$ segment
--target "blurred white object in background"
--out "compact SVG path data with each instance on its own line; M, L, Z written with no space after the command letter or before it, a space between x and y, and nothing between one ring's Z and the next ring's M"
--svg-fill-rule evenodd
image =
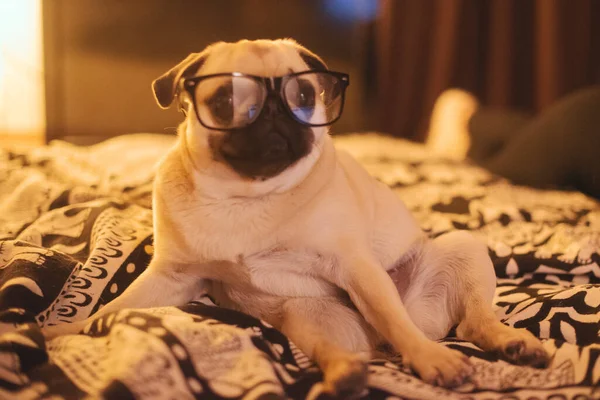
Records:
M476 98L468 92L458 89L450 89L443 92L437 99L434 105L430 121L429 129L426 140L426 147L433 153L441 157L458 160L462 160L466 158L471 143L468 128L469 119L476 111L478 107L478 102Z

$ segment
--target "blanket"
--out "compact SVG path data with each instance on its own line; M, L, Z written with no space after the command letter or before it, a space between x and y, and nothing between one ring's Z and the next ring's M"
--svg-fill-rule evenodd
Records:
M180 307L123 310L98 319L78 335L64 336L45 343L39 327L85 319L123 292L147 266L152 256L151 186L156 162L175 139L163 135L127 135L90 147L79 147L60 142L18 153L0 149L0 399L66 398L206 399L324 399L321 370L286 337L264 321L214 305L205 297ZM538 369L511 365L451 335L441 342L470 356L475 371L469 382L451 391L424 383L398 360L372 359L369 364L368 399L579 399L600 398L600 203L577 192L538 190L516 186L467 162L455 162L430 157L421 145L369 134L336 138L337 146L351 152L373 176L388 185L401 197L431 237L459 228L472 231L486 241L498 278L493 308L498 318L507 325L527 329L541 339L553 358L549 369Z

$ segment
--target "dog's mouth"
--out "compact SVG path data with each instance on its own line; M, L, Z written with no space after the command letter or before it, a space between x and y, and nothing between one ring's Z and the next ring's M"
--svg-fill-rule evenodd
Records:
M233 168L237 173L246 178L249 178L255 180L264 180L278 175L295 163L288 159L266 160L262 160L259 162L253 159L247 158L239 158L225 157L227 164Z
M220 151L224 158L231 161L252 161L258 157L265 161L283 161L289 159L293 159L295 155L295 150L284 136L274 132L266 133L267 139L263 141L266 142L264 146L256 146L260 148L247 147L241 148L237 147L234 141L224 141L220 149Z
M213 153L213 158L228 165L241 176L245 178L263 180L276 176L294 164L309 153L313 143L314 137L312 130L307 127L285 123L272 123L267 126L263 124L243 129L227 132L223 135L214 135L209 138L209 143Z

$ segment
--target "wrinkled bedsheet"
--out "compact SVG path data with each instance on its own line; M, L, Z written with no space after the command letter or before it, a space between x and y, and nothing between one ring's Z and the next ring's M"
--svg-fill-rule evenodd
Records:
M60 337L45 343L39 326L83 320L119 295L146 267L152 256L151 184L156 162L173 140L172 136L127 135L90 147L77 147L61 142L19 153L0 150L0 399L70 398L216 399L327 398L321 391L321 372L293 343L267 323L234 311L216 307L203 298L184 306L120 311L94 322L80 335ZM390 186L406 203L431 237L455 229L471 230L486 240L499 279L493 309L504 324L527 329L542 339L545 347L554 355L550 368L542 370L510 365L468 343L449 336L442 342L469 355L476 369L470 382L452 391L424 384L398 361L374 359L369 364L369 389L365 399L600 399L600 204L580 193L533 189L516 186L468 163L430 158L423 146L370 134L337 138L338 146L351 152L378 179Z

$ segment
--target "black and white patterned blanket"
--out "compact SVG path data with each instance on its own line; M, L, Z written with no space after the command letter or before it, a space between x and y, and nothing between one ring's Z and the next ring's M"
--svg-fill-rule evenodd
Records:
M84 319L120 294L146 267L152 255L151 183L155 162L170 144L172 137L129 135L84 149L60 142L18 154L0 150L0 399L72 398L217 399L326 398L321 392L319 369L279 332L263 322L237 312L215 307L202 300L180 307L120 311L95 322L81 335L61 337L45 344L38 326ZM351 151L373 175L393 188L417 216L425 230L434 236L453 229L468 229L482 235L488 243L498 278L494 310L503 323L531 330L554 356L551 366L544 370L510 365L450 336L443 342L470 355L476 370L470 382L452 391L425 385L400 364L384 360L371 360L368 399L600 399L600 204L580 193L536 190L515 186L469 164L432 159L421 146L371 135L342 137L337 144Z

